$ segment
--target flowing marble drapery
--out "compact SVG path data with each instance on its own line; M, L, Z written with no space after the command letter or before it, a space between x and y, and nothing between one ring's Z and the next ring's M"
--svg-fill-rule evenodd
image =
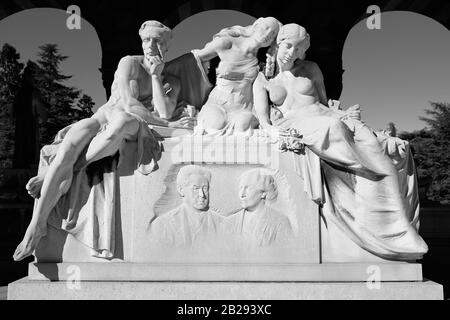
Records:
M296 128L303 136L303 141L307 147L304 158L300 161L299 157L295 157L294 163L296 170L305 181L305 190L315 202L321 205L321 214L326 223L333 222L352 240L361 247L374 254L383 258L397 260L411 260L420 259L429 249L418 233L418 221L419 207L416 172L409 146L404 144L398 149L398 139L380 136L377 138L372 130L361 122L356 120L342 121L331 117L292 113L288 117L278 120L276 125L287 128Z

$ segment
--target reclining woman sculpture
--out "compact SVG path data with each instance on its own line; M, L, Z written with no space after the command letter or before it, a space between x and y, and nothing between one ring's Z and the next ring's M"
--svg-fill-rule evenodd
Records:
M324 105L327 100L321 71L315 63L303 60L309 45L309 36L304 28L296 24L289 24L281 27L273 52L274 56L269 55L266 69L267 77L260 72L253 86L255 110L262 128L273 134L287 135L290 128L296 129L302 136L303 143L316 155L321 158L320 165L323 173L325 196L321 203L327 202L327 210L322 210L323 217L334 222L350 238L361 247L383 258L401 260L412 260L421 258L428 248L414 226L405 196L400 190L398 173L391 158L385 153L373 131L359 120L359 109L355 107L346 112L331 109ZM275 104L282 113L282 117L271 123L269 99Z
M252 85L259 71L257 56L257 52L261 48L270 46L275 39L279 29L280 24L274 17L258 18L251 26L246 27L236 26L224 29L214 36L213 40L202 49L195 52L201 60L209 60L219 55L221 60L217 69L217 86L212 90L206 103L202 108L198 116L198 125L194 131L199 134L243 132L258 125L252 111L253 104Z
M32 254L40 239L46 234L47 222L50 213L60 199L70 188L74 172L95 161L114 154L118 151L124 140L130 140L143 139L144 135L152 136L148 123L166 126L193 127L193 119L185 117L175 122L169 122L176 107L180 85L176 78L163 79L162 72L164 65L163 58L168 48L173 32L167 27L156 21L147 21L142 24L139 33L142 40L143 56L129 56L122 58L116 71L110 99L90 118L82 120L69 127L62 130L64 136L56 154L44 176L38 176L30 180L27 185L30 195L39 199L33 213L32 219L23 239L17 248L13 256L16 261L21 260ZM155 150L138 150L138 153L151 152Z

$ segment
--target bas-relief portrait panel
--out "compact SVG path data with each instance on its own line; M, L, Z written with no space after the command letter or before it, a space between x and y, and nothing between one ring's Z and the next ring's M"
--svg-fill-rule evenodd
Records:
M145 208L141 206L135 217L135 235L133 260L149 262L181 262L188 263L205 262L209 263L244 262L301 262L310 258L304 247L309 242L304 240L304 236L310 236L311 232L301 232L299 216L303 213L292 197L286 174L279 170L268 169L262 166L224 165L202 165L178 164L170 167L163 179L164 189L157 194L148 192Z

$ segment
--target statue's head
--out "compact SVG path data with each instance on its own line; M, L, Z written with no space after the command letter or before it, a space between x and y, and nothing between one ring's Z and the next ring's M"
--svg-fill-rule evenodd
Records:
M252 37L259 43L261 47L267 47L271 45L275 40L281 26L281 23L276 19L272 17L264 17L256 19L252 26Z
M277 60L281 63L287 64L293 62L298 59L305 59L305 54L308 49L310 45L310 37L305 28L295 23L287 24L281 27L277 37L277 45L278 49L277 54Z
M162 59L168 50L172 36L172 30L166 26L159 22L154 20L149 20L142 24L139 30L139 34L141 38L142 42L142 46L145 58L148 59L153 56L160 55Z
M252 38L258 45L258 47L267 47L274 43L278 32L282 24L276 19L272 17L264 17L258 19L251 25L246 27L238 26L234 26L225 28L220 31L213 37L224 37L222 36Z
M248 211L252 211L267 200L271 201L276 199L278 195L275 179L273 177L267 170L258 168L244 172L240 177L239 182L239 197L241 202L241 206Z
M183 199L183 203L189 207L201 211L205 211L209 209L209 186L211 179L211 175L210 171L202 167L195 165L189 165L181 168L177 176L177 189L180 195Z

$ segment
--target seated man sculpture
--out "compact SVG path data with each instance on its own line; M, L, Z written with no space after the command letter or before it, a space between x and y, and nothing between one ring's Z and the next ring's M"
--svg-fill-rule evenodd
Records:
M164 245L175 246L185 246L192 245L198 238L211 235L214 236L220 232L221 226L224 218L219 214L210 210L209 205L209 191L211 174L208 170L196 165L191 165L181 168L177 176L177 189L179 194L182 199L182 204L176 208L157 218L150 224L151 232L158 242Z
M58 135L61 142L55 155L46 171L31 179L27 185L30 195L39 199L33 213L33 217L22 241L18 246L14 254L14 260L19 261L32 254L40 239L46 234L47 222L50 213L60 199L69 189L72 183L74 171L78 171L95 161L114 154L118 151L125 140L138 140L138 149L138 154L150 153L149 158L159 150L151 150L158 147L150 129L147 124L189 128L193 127L193 118L185 117L175 122L168 121L172 116L177 105L177 97L180 90L180 85L175 78L163 79L162 74L164 65L163 58L168 49L169 43L172 37L172 30L157 21L148 21L143 23L139 31L144 55L140 56L127 56L122 58L115 73L111 97L91 118L82 120L62 130ZM151 146L144 148L144 144L139 142L145 139L151 142ZM149 166L145 170L151 171L154 165L154 161L149 161Z
M249 244L256 246L267 246L284 239L288 239L292 234L292 230L288 218L284 215L267 206L267 201L271 201L276 199L278 195L277 188L273 176L265 172L264 169L253 169L242 174L239 180L239 196L242 207L242 210L228 217L226 222L230 224L234 234L242 235Z

